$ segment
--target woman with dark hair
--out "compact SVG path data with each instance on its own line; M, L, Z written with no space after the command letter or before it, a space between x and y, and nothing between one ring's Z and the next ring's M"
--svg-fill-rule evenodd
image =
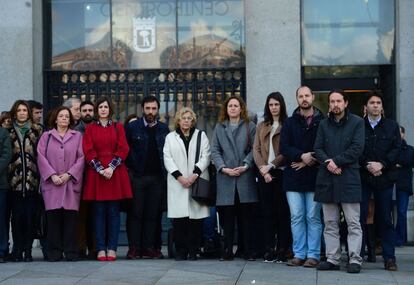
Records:
M120 224L120 201L132 197L131 185L124 162L127 156L129 149L122 124L118 123L112 121L113 109L111 102L107 97L101 97L97 100L94 113L97 120L87 126L83 138L83 150L89 167L87 167L83 196L84 200L94 201L94 216L97 257L98 261L115 261Z
M267 261L287 262L286 255L291 246L290 212L285 193L282 188L284 156L280 154L279 149L280 134L283 123L287 117L285 101L281 93L277 92L268 94L264 109L264 121L257 126L253 150L253 154L255 162L260 172L259 183L259 207L262 213L263 221L263 230L265 251L264 258ZM277 248L275 252L275 233L277 236Z
M42 132L41 126L33 123L32 118L31 110L27 102L23 100L17 100L13 105L10 111L10 115L12 122L8 129L10 136L12 151L12 158L9 167L8 178L11 190L10 195L12 218L12 234L14 243L13 250L13 261L33 261L31 252L35 229L35 221L36 203L39 193L39 174L37 166L37 144Z
M37 149L38 153L38 165L41 178L41 188L45 206L47 221L47 255L49 261L59 261L64 253L67 261L76 261L78 257L78 251L76 239L77 217L80 203L84 163L84 157L82 147L82 137L81 133L72 129L74 121L69 108L62 106L55 109L50 117L50 125L54 127L43 134L39 141Z
M242 244L238 244L238 251L243 247L245 258L249 260L254 260L253 252L251 242L251 232L253 203L257 202L257 193L255 179L255 174L253 170L254 163L252 150L255 133L255 125L249 121L246 106L242 98L237 96L231 96L225 102L220 110L219 121L216 126L214 131L211 149L211 155L218 172L216 180L217 184L217 204L220 216L220 221L224 229L225 239L225 249L220 260L233 260L233 246L235 219L237 216L238 226L238 233L241 237Z

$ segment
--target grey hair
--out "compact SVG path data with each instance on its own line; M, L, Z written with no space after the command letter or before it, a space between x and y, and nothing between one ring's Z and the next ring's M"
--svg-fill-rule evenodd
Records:
M76 103L81 103L81 100L79 98L75 98L71 97L73 98L69 98L63 102L62 106L70 108L72 108L73 104Z

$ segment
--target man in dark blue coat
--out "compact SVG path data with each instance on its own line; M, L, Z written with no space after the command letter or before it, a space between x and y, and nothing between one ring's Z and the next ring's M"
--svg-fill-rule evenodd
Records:
M349 263L347 271L351 273L360 273L362 261L360 254L362 239L362 233L360 221L361 183L359 169L359 158L364 148L364 123L363 119L349 112L347 108L348 102L346 95L342 90L332 90L328 97L330 111L328 117L320 123L315 144L315 154L320 164L316 182L315 201L322 203L323 214L325 226L324 233L327 261L321 262L318 266L318 270L339 270L341 256L339 227L340 215L341 206L348 226L348 243Z
M401 139L398 125L395 121L388 119L383 116L383 100L381 94L372 91L365 99L365 107L366 111L365 124L365 145L363 154L360 159L360 169L362 184L361 221L365 237L366 231L366 222L368 210L368 203L372 194L374 195L375 205L375 224L378 228L382 244L383 252L384 266L386 270L395 271L397 270L395 255L395 233L392 218L392 205L393 187L397 178L398 172L396 166L401 145ZM365 247L363 238L362 253Z
M412 183L413 177L413 173L412 169L414 166L414 146L408 145L405 139L405 131L404 127L400 126L400 131L402 142L397 166L398 170L398 175L396 183L396 193L397 215L397 221L395 229L396 231L396 246L403 246L407 241L407 213L409 198L409 196L413 195L413 187Z
M129 172L133 193L133 197L127 218L127 227L129 247L127 255L127 259L144 258L161 258L163 257L157 243L159 232L160 215L162 210L163 204L166 200L166 173L163 158L163 149L166 137L169 132L168 126L157 119L160 104L157 98L153 96L148 96L143 99L142 103L143 117L137 120L131 122L125 126L126 136L130 149L126 162Z
M316 161L313 155L313 148L319 123L323 118L322 112L312 105L315 97L310 88L306 86L302 86L296 90L296 98L299 106L294 112L292 116L287 119L282 128L280 143L280 153L285 156L287 168L284 170L283 181L283 188L286 193L291 215L291 224L293 243L294 258L288 262L288 266L299 266L314 267L318 265L320 257L320 248L322 227L320 217L320 204L314 201L314 196L316 177L317 172Z

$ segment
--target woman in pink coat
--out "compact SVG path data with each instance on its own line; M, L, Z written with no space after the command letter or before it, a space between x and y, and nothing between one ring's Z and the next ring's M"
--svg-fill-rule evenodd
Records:
M57 108L52 114L50 120L50 126L54 125L54 128L44 133L39 141L37 149L38 153L38 166L41 178L41 187L46 210L47 224L47 249L49 261L59 261L64 253L66 260L71 261L76 261L78 256L76 228L76 222L81 198L82 180L84 164L84 157L82 147L82 134L70 128L75 124L69 108L61 106Z

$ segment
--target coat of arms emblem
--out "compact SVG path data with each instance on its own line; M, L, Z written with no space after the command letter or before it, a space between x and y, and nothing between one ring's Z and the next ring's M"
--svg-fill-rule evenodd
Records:
M133 20L133 44L134 48L137 52L146 53L150 52L154 50L156 46L156 21L155 17L144 18L140 17L134 17Z

